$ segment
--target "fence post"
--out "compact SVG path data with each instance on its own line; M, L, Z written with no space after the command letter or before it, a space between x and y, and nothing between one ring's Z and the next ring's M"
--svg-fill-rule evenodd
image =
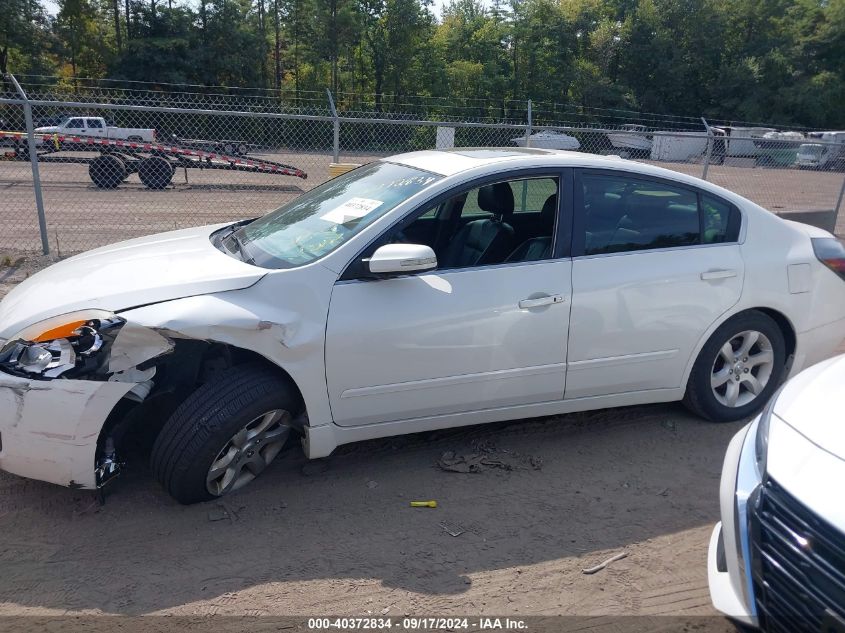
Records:
M527 105L527 120L525 136L525 147L530 147L531 143L530 138L531 133L532 135L532 102L529 98Z
M333 163L339 163L339 145L340 123L339 118L330 89L326 88L331 114L333 118Z
M707 146L704 161L703 171L701 176L703 180L707 180L708 171L714 142L714 136L712 130L706 120L702 117L701 119L705 126L708 138L707 141Z
M843 176L843 180L838 197L834 210L833 228L833 232L835 233L840 211L845 195L845 176Z
M49 255L50 251L41 185L38 158L36 148L32 110L28 97L16 79L11 73L7 73L6 77L13 86L23 101L24 115L27 134L27 146L31 165L36 206L43 254Z

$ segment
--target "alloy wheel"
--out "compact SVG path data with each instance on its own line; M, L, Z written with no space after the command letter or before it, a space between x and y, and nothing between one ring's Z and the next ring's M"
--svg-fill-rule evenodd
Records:
M765 388L771 377L774 366L774 353L771 341L764 333L754 330L746 330L735 335L722 346L714 361L711 374L711 387L716 400L723 405L732 408L745 406L754 400Z
M282 449L291 431L289 411L276 409L267 412L255 418L232 436L219 452L210 467L206 477L206 486L209 493L215 496L221 496L242 487L252 481L272 462Z

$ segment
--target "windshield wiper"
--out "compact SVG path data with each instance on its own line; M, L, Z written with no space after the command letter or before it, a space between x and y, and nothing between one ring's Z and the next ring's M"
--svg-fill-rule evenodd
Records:
M238 229L236 229L225 238L233 242L236 247L239 254L243 262L250 264L254 264L254 258L250 257L246 251L244 243L240 241L236 234Z

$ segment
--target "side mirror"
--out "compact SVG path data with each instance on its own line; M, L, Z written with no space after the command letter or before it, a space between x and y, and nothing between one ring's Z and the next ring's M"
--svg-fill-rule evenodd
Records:
M414 244L387 244L377 249L369 260L368 265L370 272L376 274L403 274L431 270L437 268L437 259L435 253L429 246Z

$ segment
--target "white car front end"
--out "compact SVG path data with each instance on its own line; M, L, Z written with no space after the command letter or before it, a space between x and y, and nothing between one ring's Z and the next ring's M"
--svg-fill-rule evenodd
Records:
M105 421L121 400L136 390L140 398L153 374L135 370L136 365L170 351L173 345L164 335L129 320L115 324L107 335L105 326L128 308L171 301L187 296L234 290L252 285L263 276L265 271L230 258L213 247L208 237L219 225L171 232L125 242L97 249L60 262L16 286L0 304L0 349L18 340L34 341L44 345L48 340L65 341L61 330L66 324L94 320L103 328L97 349L81 351L59 342L51 350L55 359L45 364L34 355L29 359L41 373L0 371L0 470L65 486L95 488L109 473L95 470L98 439ZM71 373L66 366L83 357L93 365L103 363L102 376L92 379L95 370ZM44 351L33 347L33 354ZM98 465L108 470L109 463Z
M768 631L845 631L845 504L842 500L842 483L845 479L845 426L840 422L845 401L845 355L816 364L790 381L751 424L742 429L730 443L723 468L720 492L721 520L712 533L708 556L708 575L713 606L728 616Z

